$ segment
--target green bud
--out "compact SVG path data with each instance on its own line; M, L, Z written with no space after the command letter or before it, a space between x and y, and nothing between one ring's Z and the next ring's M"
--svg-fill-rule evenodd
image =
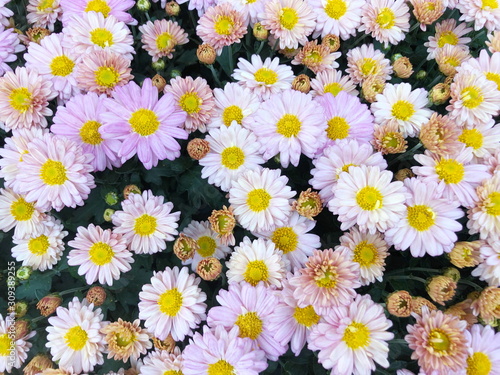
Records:
M171 78L173 78L181 76L181 71L180 71L176 69L174 69L173 71L172 69L170 76L171 74Z
M458 282L461 276L459 270L453 267L449 267L443 270L443 275L451 278L453 281Z
M417 72L416 77L418 80L422 80L426 78L427 74L427 72L423 70L419 70L421 71Z
M113 191L112 192L108 192L105 197L105 201L107 204L111 206L115 205L119 202L119 198L117 193Z
M152 62L152 67L157 71L164 70L166 65L164 60L162 59L160 59L155 62Z
M21 318L25 316L28 310L28 305L27 303L23 301L19 301L14 305L14 309L13 309L15 313L17 318Z
M139 10L145 12L149 10L151 6L151 4L149 0L137 0L137 4L136 5Z
M112 220L112 216L114 213L116 211L110 208L108 208L104 211L103 216L104 220L107 222L111 222Z
M392 54L391 60L393 63L400 58L403 57L402 54L397 53L393 55Z
M27 266L23 266L19 268L16 273L17 278L21 280L28 280L30 277L33 271L31 267Z

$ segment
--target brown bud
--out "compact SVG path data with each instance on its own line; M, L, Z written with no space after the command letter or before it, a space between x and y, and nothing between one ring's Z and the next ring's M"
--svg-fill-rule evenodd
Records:
M167 3L166 2L165 10L168 16L178 16L180 12L180 8L179 4L175 1L171 1Z
M337 52L340 47L340 38L336 35L332 34L328 34L322 39L322 43L321 44L325 45L330 48L330 53Z
M412 296L408 292L404 290L400 290L392 293L387 297L386 304L389 313L397 317L410 317L412 310Z
M212 281L218 278L222 271L222 264L217 258L213 257L208 257L201 260L198 264L196 272L202 279L208 281Z
M53 364L51 360L47 355L43 354L37 354L25 367L23 370L24 374L25 375L33 375L38 374L43 371L47 369L51 369L53 368Z
M123 191L123 195L125 199L128 199L129 195L133 193L134 194L140 194L142 193L140 189L135 185L131 184L126 186L125 187Z
M171 334L170 334L163 340L161 340L155 337L153 337L153 341L155 348L159 349L160 350L164 350L170 353L174 351L176 344L176 343Z
M39 310L41 315L46 317L54 313L58 307L62 304L62 298L57 295L52 294L44 297L37 303L36 308Z
M413 72L413 67L410 61L407 57L399 57L393 64L393 70L397 77L402 78L409 78Z
M190 141L187 146L187 151L190 157L195 160L201 160L210 150L210 146L209 142L203 139L197 138L195 138Z
M166 80L161 75L157 74L152 78L152 83L158 90L158 92L162 92L166 85Z
M299 74L301 75L296 76L293 81L292 84L292 89L307 94L310 90L311 87L310 82L310 77L304 74Z
M260 22L258 22L254 24L253 30L253 34L255 38L259 41L264 41L267 39L269 34L268 30L264 28Z
M442 83L438 83L430 90L429 95L429 99L433 104L437 105L441 105L447 102L451 95L450 87L448 84Z
M34 27L29 29L26 31L26 36L28 40L28 45L30 41L39 44L42 39L46 36L50 35L50 31L44 28L38 27Z
M298 199L292 203L292 209L296 211L301 215L311 220L321 212L323 208L322 200L317 192L313 192L310 188L305 191L301 192Z
M455 296L457 285L455 281L451 278L443 275L438 275L440 276L435 276L429 279L426 288L429 295L433 301L439 304L444 306L446 302L451 300Z
M17 340L24 337L29 334L30 331L29 322L25 320L16 320L14 325L15 331L15 340Z
M105 301L107 296L106 292L103 287L98 286L94 286L87 291L86 298L89 303L93 303L96 307L102 305Z
M193 239L181 233L174 243L173 248L174 253L181 261L185 261L193 257L198 248L198 243Z
M405 179L415 177L415 174L408 168L403 168L405 169L398 170L396 174L395 175L395 180L400 181L404 181Z
M205 43L198 46L197 51L196 53L199 61L204 64L211 65L215 62L217 55L215 50L214 47L208 44Z

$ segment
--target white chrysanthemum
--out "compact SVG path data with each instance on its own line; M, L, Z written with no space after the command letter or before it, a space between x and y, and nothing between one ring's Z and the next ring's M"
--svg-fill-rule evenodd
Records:
M345 40L356 34L356 31L361 24L361 12L366 0L309 0L310 4L316 14L317 18L315 30L313 34L313 39L319 36L324 37L329 34L334 34Z
M64 228L60 221L50 216L46 216L41 223L39 231L27 235L29 236L19 238L14 235L13 242L16 246L12 247L12 256L18 261L22 262L23 266L29 266L36 270L44 271L48 269L52 269L55 264L60 260L64 250L64 245L63 238L67 236L68 232L63 230Z
M250 27L253 27L255 23L259 22L259 18L258 16L264 9L264 3L268 0L216 0L216 3L219 4L227 2L231 3L236 10L244 15L247 20Z
M32 346L32 344L26 341L35 335L35 331L31 331L24 336L13 340L12 337L16 334L12 327L15 323L15 317L12 315L5 318L0 313L0 371L4 372L11 373L13 368L20 369L22 365L26 360L28 355L28 352ZM11 347L15 351L11 353Z
M427 90L420 88L412 90L412 86L408 83L394 84L386 84L383 93L376 96L376 101L371 105L371 109L374 114L376 123L383 125L392 120L396 120L400 130L405 138L409 136L412 137L418 136L421 126L428 121L433 112L427 108L428 103Z
M35 203L26 202L25 196L17 194L9 189L0 189L0 230L6 232L15 227L14 234L15 238L23 238L29 235L37 235L41 231L42 221L44 217L43 212L36 208Z
M390 61L385 58L384 54L377 49L375 49L373 44L365 44L358 47L352 48L347 53L347 63L348 67L346 71L354 82L360 84L369 77L379 77L385 80L389 80L393 71Z
M259 170L265 161L259 152L260 145L255 134L234 122L230 127L222 126L221 128L211 130L205 140L209 142L210 146L210 151L199 162L203 167L201 176L208 179L209 183L219 187L224 191L228 192L232 181L237 179L242 172L248 170Z
M479 123L472 126L466 127L463 128L461 133L458 138L458 140L467 146L473 149L474 160L482 160L479 158L484 158L492 156L499 148L500 140L500 126L496 125L494 120L492 120L487 123Z
M477 277L481 280L487 282L489 286L500 287L500 241L493 239L483 242L480 248L480 254L483 261L472 271L471 275Z
M493 31L497 29L500 22L500 8L497 0L459 0L456 7L462 14L459 20L462 21L469 22L474 21L474 28L476 31L485 28L490 31Z
M61 306L56 309L57 316L49 318L49 325L46 329L48 333L46 347L50 349L53 361L57 361L61 368L72 368L73 372L77 373L93 371L95 365L99 365L104 363L103 354L105 347L103 334L99 330L105 326L100 308L94 310L94 305L89 303L85 298L80 302L76 296L70 301L67 308Z
M178 226L177 222L180 217L180 212L176 212L172 213L173 205L171 202L164 203L164 196L154 196L151 190L147 190L141 194L130 194L128 198L121 203L122 207L122 211L116 211L112 217L112 221L116 228L114 229L115 233L122 234L125 239L130 250L138 254L153 254L165 250L166 246L166 241L174 241L174 236L178 234L176 229Z
M165 350L156 349L143 358L143 364L140 368L139 374L144 375L178 375L182 374L181 370L182 370L183 359L179 347L175 347L172 353Z
M482 72L488 80L494 82L497 86L497 90L500 90L500 53L496 52L491 55L484 49L480 51L478 58L472 59L474 58L469 59L465 62L459 67L458 66L456 70L469 69Z
M344 91L349 94L356 96L358 95L355 84L349 77L342 74L342 71L333 69L329 69L318 73L315 78L311 79L311 89L310 94L314 97L323 95L330 92L333 96L337 96L340 91Z
M500 240L500 173L496 172L491 179L485 180L476 190L478 198L474 203L474 204L468 211L468 219L467 226L470 234L480 233L480 239L489 239L497 241Z
M437 50L448 44L455 46L458 46L468 51L467 43L471 42L471 38L462 37L472 31L472 28L467 27L466 23L460 23L457 27L457 23L455 19L448 19L435 24L435 30L436 32L434 36L429 36L428 41L423 45L427 47L428 56L427 59L430 60L435 58Z

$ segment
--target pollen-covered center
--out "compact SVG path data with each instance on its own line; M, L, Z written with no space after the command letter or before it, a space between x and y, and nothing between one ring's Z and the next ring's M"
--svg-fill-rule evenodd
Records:
M100 86L111 88L117 84L119 80L119 73L114 67L102 66L95 71L95 82Z
M84 143L92 145L98 145L102 143L103 139L100 134L99 129L102 123L93 120L89 120L84 123L80 129L79 132L80 137Z
M35 210L34 203L30 203L26 201L22 196L15 201L12 202L10 206L10 212L16 221L26 221L31 219Z
M409 206L407 209L407 219L410 226L414 228L418 231L426 231L435 224L436 213L427 205L416 205L414 206Z
M391 112L392 116L399 120L406 121L408 120L414 115L415 111L413 104L405 100L399 100L393 104Z
M92 43L102 48L109 47L113 45L113 36L112 32L107 29L103 28L96 28L90 32L90 39Z
M83 330L79 325L74 327L70 328L67 332L64 337L66 343L69 348L75 351L78 351L84 348L88 341L88 335L85 330Z
M345 329L342 339L345 343L350 349L356 349L363 348L369 345L371 340L370 339L370 332L368 328L365 324L358 322L354 321L348 325Z
M66 173L66 169L62 162L49 159L42 166L40 172L40 177L44 183L51 186L64 184L68 179Z
M144 108L142 108L134 112L133 112L129 120L131 126L133 131L142 136L148 136L155 133L159 129L160 123L158 117L154 111Z
M183 110L189 114L198 113L200 110L203 102L200 96L195 92L188 92L181 96L179 100L179 105L182 109Z
M208 368L207 375L235 375L234 368L231 364L226 361L221 359L214 363L208 365Z
M297 116L292 114L286 114L280 118L276 125L276 132L288 138L293 136L297 136L300 131L301 127L301 122Z
M30 239L28 243L28 250L33 254L39 256L44 255L47 251L50 245L48 238L46 235L40 235L40 236L33 238Z
M156 232L157 226L157 220L156 218L152 216L147 214L144 214L139 217L135 219L134 228L134 232L139 235L144 236L149 236Z
M487 214L494 216L499 216L500 214L500 192L495 191L495 192L490 193L484 203L484 205L486 209Z
M223 123L228 127L231 125L232 121L236 121L237 123L241 125L244 115L243 117L243 112L241 108L235 105L232 105L227 107L223 110L222 117Z
M490 375L492 367L492 363L488 355L482 352L477 352L469 356L466 361L467 362L466 375Z
M0 335L0 356L6 357L10 354L11 346L14 347L13 343L9 337L10 336L6 333Z
M247 204L251 210L255 212L259 212L264 210L268 208L270 203L271 197L269 193L264 189L254 189L248 193Z
M345 1L343 0L328 0L324 8L325 12L329 17L337 20L344 16L347 11L347 5Z
M326 130L328 138L332 140L343 139L348 137L350 128L349 124L344 117L336 116L332 118L327 122L327 128Z
M449 336L444 332L440 329L436 328L431 330L428 337L428 345L432 347L433 349L439 353L447 352L450 348L451 344Z
M114 254L113 250L110 245L102 242L96 242L90 247L89 251L89 255L90 261L96 265L101 266L110 263L113 258Z
M440 34L440 35L437 41L437 44L439 48L443 48L445 44L456 45L458 44L459 39L455 33L451 31L445 31Z
M24 113L30 109L32 105L32 95L29 90L25 87L21 87L12 90L9 96L9 101L11 106L16 110L22 113Z
M166 49L166 47L170 49L173 44L175 44L175 40L173 36L169 33L165 32L161 34L156 38L156 45L159 51Z
M254 75L254 79L258 82L263 83L267 85L270 85L275 84L278 80L278 74L274 71L268 68L264 67L262 67L256 71Z
M364 210L368 210L370 211L378 209L383 206L383 197L379 189L370 186L366 186L358 191L356 195L356 201L359 206Z
M108 17L109 13L111 10L110 6L109 6L105 0L92 0L87 3L86 9L85 7L85 12L88 12L93 11L102 13L105 18Z
M315 282L318 287L325 288L334 288L337 284L338 275L336 266L328 265L321 267L321 269L316 270L314 278Z
M221 162L223 166L227 168L232 170L236 170L244 164L245 158L244 152L241 148L236 146L234 146L225 148L221 154Z
M297 307L295 307L293 316L297 322L298 323L308 328L318 323L320 318L320 317L315 311L313 307L314 306L309 305L303 308Z
M180 310L182 306L183 300L182 294L178 291L177 287L172 289L168 290L163 293L159 296L158 302L159 308L162 313L172 317L176 316Z
M377 254L378 256L377 248L374 244L365 240L358 243L355 247L353 251L354 255L352 260L359 263L361 267L369 267L377 262Z
M392 28L395 24L395 20L396 18L394 12L389 8L385 7L380 10L376 18L376 23L383 29L388 29Z
M253 286L255 286L261 281L267 281L269 276L268 269L264 261L260 260L256 260L248 263L244 275L244 280Z
M448 184L456 184L462 181L465 173L464 165L453 159L443 159L435 165L435 169L438 176L441 180Z
M287 7L283 7L280 13L280 23L283 28L290 30L294 28L297 24L299 22L299 18L298 13L295 9Z
M359 67L362 74L366 77L367 77L374 74L378 69L378 63L375 59L366 57L367 58L363 58L359 64Z
M49 8L53 7L54 0L42 0L41 2L40 0L38 7L37 5L37 10L40 11L44 11Z
M247 337L253 340L257 339L262 332L263 322L259 317L256 312L247 312L247 313L239 315L235 323L239 328L240 333L239 337L243 338Z
M466 108L473 109L477 107L484 101L484 97L480 88L476 86L470 86L463 89L460 96L462 100L462 103Z
M60 76L64 77L72 73L75 65L74 61L69 58L69 57L65 55L61 55L53 58L51 62L50 67L52 75L56 76Z
M485 74L486 78L491 81L495 83L496 83L498 91L499 89L500 91L500 74L492 72L488 72L486 73Z
M464 129L458 139L460 142L464 143L467 147L471 147L476 150L482 147L483 145L483 139L484 139L483 135L479 130L475 129Z
M234 26L234 22L232 18L228 16L219 16L216 21L214 25L214 29L217 34L222 35L230 35L233 31Z
M292 227L282 227L275 230L272 235L271 239L277 248L285 254L289 253L295 250L298 244L298 234L294 231Z
M337 82L331 82L333 83L326 84L323 89L324 93L331 93L335 98L343 89L343 88L341 84Z
M498 8L498 1L496 0L482 0L482 4L481 9L485 10L488 9L493 10Z
M198 238L197 242L198 246L197 252L203 257L207 257L212 256L215 252L217 246L216 242L212 237L208 236L203 236L199 238Z

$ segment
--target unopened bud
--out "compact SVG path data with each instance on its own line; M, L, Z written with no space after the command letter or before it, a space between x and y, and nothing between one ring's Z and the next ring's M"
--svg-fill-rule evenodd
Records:
M35 375L40 373L47 369L53 369L53 364L51 360L47 355L43 354L37 354L25 367L23 370L24 374L25 375Z
M113 191L109 192L105 195L105 201L109 206L115 205L119 202L119 198L117 193Z
M151 4L149 0L137 0L137 1L136 5L139 10L145 12L149 10L151 6Z
M217 233L217 234L220 239L222 244L227 245L234 245L235 239L234 240L233 230L236 224L236 220L233 213L231 208L228 209L225 205L222 210L213 210L211 215L208 219L211 225L212 230Z
M452 279L454 282L458 282L460 280L461 276L460 272L457 268L451 267L447 267L449 268L444 269L443 275L448 277Z
M126 186L125 187L123 191L123 195L125 199L128 199L129 195L132 194L140 194L142 193L140 189L135 185L131 184Z
M44 28L38 27L34 27L29 29L26 31L26 36L29 42L33 42L39 44L42 39L47 36L50 35L50 31Z
M153 338L154 347L160 350L165 350L170 353L174 351L176 344L176 343L171 334L170 334L163 340L158 339L160 338L154 337Z
M399 59L403 57L403 55L399 53L397 53L391 56L391 62L393 63Z
M368 103L373 103L376 99L376 95L380 94L383 92L386 83L384 79L378 76L369 76L362 84L362 92L363 96Z
M405 79L405 78L409 78L413 72L413 67L410 61L407 57L400 57L400 58L396 60L393 64L393 70L397 77Z
M439 304L444 306L446 302L451 300L455 296L457 285L455 281L451 278L443 275L438 275L440 276L435 276L429 279L426 288L429 295L433 301Z
M422 309L425 305L429 310L429 311L433 310L437 310L437 307L431 302L425 298L421 297L414 297L411 304L412 312L413 312L419 315L422 315Z
M173 69L170 74L171 78L174 78L179 77L183 74L182 73L181 71L177 69Z
M340 47L340 39L337 35L331 34L327 34L322 40L322 45L327 45L325 46L329 47L330 53L337 52Z
M171 1L167 3L165 7L165 10L168 16L178 16L180 12L180 8L179 4L175 1Z
M421 71L417 72L416 77L418 80L424 80L427 76L427 72L423 70L419 70Z
M166 80L161 75L157 74L152 78L152 83L158 90L158 92L162 92L164 89L166 85Z
M21 318L25 316L28 310L28 305L27 303L23 301L18 301L13 307L13 312L15 313L16 317L17 318Z
M196 272L202 279L208 281L212 281L218 278L222 271L222 264L217 258L213 257L208 257L201 260L198 264Z
M438 83L430 90L429 95L429 99L431 103L437 105L441 105L447 102L450 97L451 93L449 85L444 83Z
M166 65L164 60L163 59L159 59L159 60L152 62L152 66L154 70L158 71L163 70L165 69L165 65Z
M181 261L185 261L192 258L199 247L197 242L193 239L181 233L174 243L173 248L174 253Z
M415 177L415 175L412 171L412 170L408 168L406 168L398 170L394 177L396 181L404 181L405 179Z
M307 94L310 90L311 87L310 82L310 77L304 74L301 74L294 78L294 79L292 83L292 89Z
M323 208L322 200L317 192L313 192L310 188L305 191L301 192L298 199L292 204L292 209L296 211L301 215L311 220L321 212Z
M203 139L197 138L195 138L190 141L187 146L187 151L190 157L195 160L201 160L210 150L210 146L209 142Z
M397 317L410 317L412 310L412 297L407 291L403 290L398 291L394 292L389 295L386 300L386 305L389 313Z
M30 277L33 271L31 267L27 266L22 266L17 270L16 275L19 280L28 280Z
M96 306L101 306L105 301L107 296L106 292L102 287L98 286L94 286L87 291L86 298L89 303L93 303L95 307Z
M28 321L24 320L16 320L14 325L15 331L15 339L17 340L26 336L30 331L30 329Z
M253 34L255 38L259 41L264 41L268 38L269 34L268 30L264 28L260 22L257 22L253 27Z
M205 43L198 46L196 54L200 62L204 64L211 65L215 62L217 55L215 50L214 47L208 44Z
M58 307L62 304L62 298L57 295L53 294L52 294L42 298L37 304L36 307L40 312L41 315L46 317L54 313Z
M110 222L112 221L112 217L115 212L116 211L110 208L105 209L105 210L103 214L103 218L106 222Z

